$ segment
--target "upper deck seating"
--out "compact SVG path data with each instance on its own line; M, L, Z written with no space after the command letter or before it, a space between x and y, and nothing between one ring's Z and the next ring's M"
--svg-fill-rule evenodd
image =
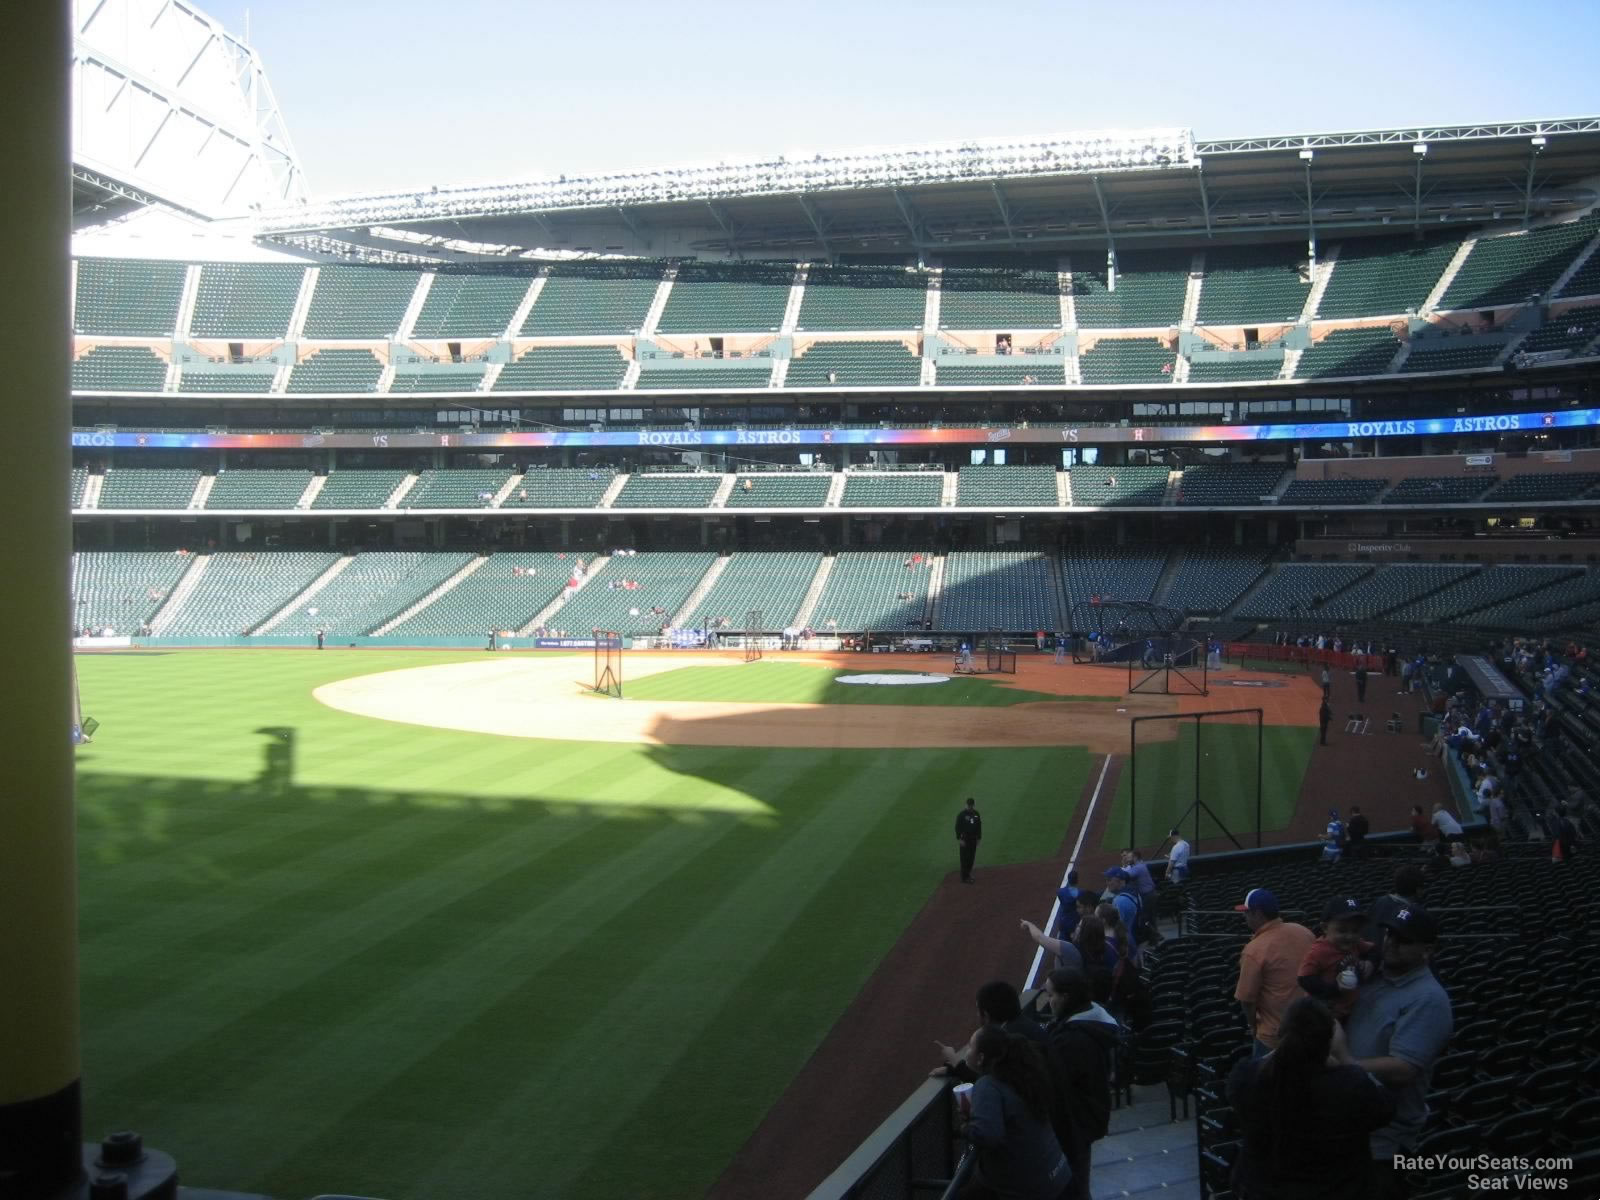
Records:
M504 468L454 468L423 471L417 483L400 501L400 507L407 509L473 508L489 508L492 499L512 477L512 472Z
M1284 364L1283 356L1274 354L1239 353L1225 359L1200 359L1191 361L1188 376L1189 383L1240 382L1270 381L1279 378Z
M796 272L788 266L685 264L679 268L657 327L662 334L696 334L777 332L781 325Z
M611 468L557 468L553 467L528 470L502 503L501 508L596 508L616 475Z
M1260 505L1262 497L1273 493L1282 477L1285 467L1275 463L1231 463L1224 465L1199 465L1185 469L1180 479L1177 504L1190 506L1201 505Z
M476 392L480 390L486 374L486 364L479 362L455 364L449 368L423 371L398 367L390 383L390 393Z
M1298 321L1311 287L1305 273L1305 253L1299 244L1258 246L1216 247L1206 250L1204 274L1199 299L1197 323L1205 325L1234 325Z
M383 371L383 365L374 354L364 349L324 349L312 354L291 369L286 390L290 393L376 393Z
M1407 235L1369 239L1349 239L1342 243L1316 314L1321 319L1351 318L1378 315L1398 315L1419 311L1459 247L1459 238L1447 237L1419 241Z
M532 276L523 270L511 273L436 273L411 332L418 338L444 338L448 337L493 338L503 336L531 286Z
M683 473L666 475L632 474L622 487L611 507L619 509L640 508L707 508L724 478L719 474L697 474Z
M187 266L180 262L127 259L79 258L76 270L74 329L79 334L164 337L175 332Z
M1477 500L1484 491L1499 481L1493 474L1455 477L1408 477L1399 481L1381 501L1385 504L1444 504L1467 503Z
M932 556L924 552L905 550L901 551L848 551L839 553L811 618L812 628L843 632L920 629L924 621L930 584Z
M1530 296L1547 294L1581 249L1600 229L1600 217L1592 216L1528 231L1481 238L1475 244L1446 291L1438 307L1442 309L1482 309L1497 305L1524 303Z
M1169 480L1169 470L1163 465L1141 465L1107 466L1087 464L1076 464L1066 468L1070 481L1072 505L1076 507L1095 507L1158 506L1162 504Z
M1492 367L1496 358L1504 348L1504 343L1475 343L1467 345L1440 344L1430 339L1415 345L1399 368L1402 373L1474 370Z
M408 475L405 470L361 469L343 469L329 472L326 481L311 504L312 510L333 509L377 509L382 507Z
M1181 322L1192 257L1187 251L1119 251L1114 290L1107 290L1108 271L1104 262L1088 253L1073 253L1071 260L1071 285L1077 322L1081 328L1121 328L1174 327Z
M840 502L840 508L878 508L939 507L941 503L944 475L932 472L882 473L849 472Z
M168 365L152 351L142 347L118 346L96 346L72 362L72 386L74 390L107 391L162 391L165 382Z
M1059 624L1050 558L1036 551L991 551L951 552L946 559L935 624L941 630L974 632L992 629L1019 631L1055 630Z
M936 359L935 385L941 387L1063 386L1065 358L1053 355L979 356L943 355Z
M731 556L719 577L688 618L688 626L697 628L745 629L751 612L759 613L761 628L768 631L789 628L798 612L824 556L819 552L763 552L739 552Z
M195 337L239 339L281 338L286 336L305 273L303 264L261 263L205 263L201 267L190 331Z
M1362 505L1372 503L1387 484L1385 479L1359 479L1297 480L1291 482L1280 500L1280 505Z
M194 558L186 553L131 551L84 551L73 554L71 587L75 627L99 632L109 629L113 635L133 635L157 613L186 571L194 564Z
M1562 350L1577 353L1600 336L1600 306L1584 306L1569 309L1550 317L1545 326L1532 332L1517 345L1518 352L1528 354ZM1599 253L1590 259L1600 259Z
M643 326L663 274L660 263L571 262L552 265L520 332L524 336L570 336L635 333Z
M309 339L381 339L396 336L420 278L417 269L327 264L320 267L304 324L304 336Z
M502 368L493 386L493 391L617 390L630 364L613 346L585 346L581 347L542 347L529 350Z
M1176 354L1161 340L1149 338L1103 338L1079 355L1080 374L1084 384L1170 384L1172 380L1176 364Z
M219 470L205 504L206 509L293 509L312 480L312 471L305 469L236 469Z
M1600 472L1537 472L1514 476L1501 481L1482 497L1485 502L1538 503L1579 499L1593 492L1600 484Z
M1062 286L1059 265L1053 257L999 256L965 256L948 258L940 280L939 328L1009 331L1021 329L1051 329L1060 327Z
M729 389L759 389L768 387L772 373L772 360L763 358L754 358L723 366L664 367L654 365L654 360L645 359L635 386L637 390L698 390L713 391Z
M215 393L264 394L270 391L274 378L274 373L270 371L250 370L208 369L202 366L183 366L179 374L179 391L185 393Z
M821 508L825 503L833 476L827 473L763 472L739 475L726 502L726 508L767 507L794 507Z
M1047 465L974 465L961 467L958 476L957 507L1033 506L1056 507L1060 505L1055 468Z
M922 361L899 342L863 341L815 343L803 354L791 361L784 384L790 388L833 387L917 387L920 380Z
M183 509L187 507L199 483L201 474L200 470L185 468L136 468L114 467L106 471L98 505L101 509Z
M1368 376L1387 373L1400 345L1388 327L1334 330L1302 352L1295 373L1296 378Z
M831 266L820 264L809 267L796 329L803 332L830 331L910 330L922 327L925 313L928 276L921 272L897 266Z
M340 556L334 551L291 552L235 552L213 553L194 588L162 630L162 636L234 637L245 635L272 616L319 577Z

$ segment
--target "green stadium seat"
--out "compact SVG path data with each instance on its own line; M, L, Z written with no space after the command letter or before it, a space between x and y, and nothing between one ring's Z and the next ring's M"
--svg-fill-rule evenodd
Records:
M306 552L225 552L212 554L199 580L160 633L164 637L243 637L274 615L339 559L335 551Z
M1280 501L1280 506L1301 505L1323 506L1346 505L1363 505L1372 503L1387 485L1387 481L1379 479L1335 479L1331 480L1296 480L1290 483Z
M940 387L1062 386L1065 381L1065 358L1057 355L985 355L963 356L946 354L937 357L935 384Z
M1207 250L1196 323L1203 325L1239 325L1298 321L1311 288L1305 274L1305 250L1298 244L1258 246L1214 247Z
M1582 576L1582 568L1569 566L1518 565L1494 566L1471 572L1447 587L1387 614L1385 620L1434 623L1454 620L1529 593L1541 593L1553 584ZM1473 616L1468 622L1475 624L1477 619Z
M1166 550L1152 547L1092 545L1068 548L1062 560L1063 574L1069 608L1100 601L1151 601L1166 562Z
M1461 580L1465 576L1480 570L1474 565L1431 563L1407 563L1381 566L1374 573L1325 603L1318 611L1318 617L1338 621L1364 621L1373 619L1410 604L1426 594Z
M285 338L306 270L303 264L257 263L205 263L201 268L190 330L194 337L240 339Z
M785 387L792 388L853 387L916 387L920 383L921 359L898 341L816 342L803 354L791 361L785 379Z
M1187 382L1196 383L1269 381L1279 378L1285 361L1281 354L1274 352L1257 353L1241 352L1222 359L1214 358L1191 360Z
M1559 292L1561 298L1571 298L1600 295L1600 250L1588 256Z
M321 266L304 322L303 336L308 339L388 339L397 335L420 279L420 273L413 268L327 264Z
M1472 624L1501 629L1528 630L1542 628L1539 618L1554 614L1562 614L1600 600L1600 571L1590 569L1526 592L1513 598L1502 600L1472 614Z
M106 470L98 505L102 509L186 509L202 477L200 470L184 468L135 468L113 467Z
M934 626L941 631L976 632L993 629L1030 633L1040 630L1055 630L1059 625L1051 559L1043 553L1027 551L972 551L947 554Z
M512 632L519 630L560 594L570 577L574 557L562 552L497 552L486 558L483 565L433 601L383 635L400 641L408 637L486 637L489 631Z
M1274 492L1286 468L1281 464L1259 464L1232 463L1224 465L1200 465L1184 469L1179 482L1176 504L1188 506L1259 506L1262 497Z
M1013 331L1060 328L1062 287L1059 264L1054 258L987 256L978 258L948 259L939 281L940 294L939 325L940 329Z
M923 627L932 573L932 556L924 552L905 550L901 551L840 551L809 622L813 629L843 633L878 630L894 631Z
M520 270L513 273L436 273L411 332L413 337L431 339L452 337L497 338L505 335L533 280L531 272Z
M585 585L548 618L548 627L560 629L570 636L587 636L597 629L617 630L625 635L656 634L681 609L716 559L714 552L642 552L623 556L613 555L599 569L590 571ZM638 587L622 587L625 582Z
M185 393L211 393L264 394L270 391L276 372L251 369L210 368L186 365L180 368L178 391Z
M1460 246L1459 237L1450 236L1419 241L1408 235L1343 241L1332 267L1332 272L1315 314L1322 319L1352 318L1379 315L1399 315L1418 312Z
M1071 281L1077 323L1080 328L1123 328L1176 327L1182 318L1192 257L1187 251L1135 251L1118 253L1115 291L1107 290L1108 270L1102 258L1086 253L1073 253Z
M195 562L191 555L179 552L107 551L84 551L73 554L71 589L74 607L74 628L125 636L134 634L155 616L183 575Z
M480 390L486 373L486 364L478 362L451 365L423 371L398 366L390 384L390 393L448 393L475 392Z
M623 486L611 506L616 509L643 508L707 508L724 478L719 474L697 474L683 473L668 475L633 474Z
M655 263L632 263L577 262L552 265L548 270L546 280L520 331L520 336L572 336L634 333L642 328L662 277L662 265Z
M768 387L772 373L772 360L764 358L745 360L713 360L717 365L676 366L656 365L656 360L644 359L635 390L669 390L712 391L730 389L762 389Z
M1203 549L1183 549L1179 551L1179 561L1163 602L1186 613L1220 613L1232 605L1259 578L1266 568L1261 551L1230 547L1226 548L1207 547Z
M476 555L464 552L426 551L376 551L357 554L350 564L263 637L286 639L305 639L322 628L330 638L365 636L408 608L469 563Z
M1353 584L1371 571L1370 565L1355 563L1288 563L1275 568L1267 582L1241 606L1235 615L1241 618L1264 620L1295 618L1319 619L1326 600L1340 590Z
M852 471L848 473L840 502L841 508L884 508L939 507L942 501L944 475L940 473L876 473Z
M757 551L734 553L714 584L688 617L686 624L691 628L746 629L748 616L753 610L761 614L760 627L765 631L778 631L790 626L796 617L823 558L820 552Z
M362 349L324 349L311 354L292 368L286 390L290 393L376 393L383 371L383 365L372 352Z
M1600 230L1600 217L1589 216L1579 220L1541 227L1534 230L1482 238L1476 242L1437 306L1441 309L1481 309L1493 306L1524 303L1532 295L1547 293L1586 243Z
M529 469L503 502L501 508L597 508L616 475L611 468L551 468Z
M1505 347L1504 342L1483 343L1477 342L1466 345L1439 344L1439 339L1414 342L1413 347L1399 368L1401 373L1477 370L1489 369Z
M797 325L799 331L913 330L922 327L925 313L928 275L909 268L893 266L831 266L819 264L809 267Z
M163 391L167 370L167 363L150 350L142 347L116 346L97 346L74 360L72 366L72 388L76 391Z
M970 465L959 468L957 507L993 507L1004 506L1059 507L1060 503L1056 480L1056 468L1046 465Z
M492 499L512 477L513 472L504 468L454 468L422 471L418 481L400 501L400 507L405 509L488 508Z
M1399 481L1381 501L1385 504L1456 504L1476 501L1486 490L1498 482L1497 476L1479 475L1464 477L1407 477Z
M540 347L529 350L502 368L493 386L493 391L560 391L579 390L614 391L619 387L630 363L614 346L582 346L578 347Z
M326 481L311 504L313 510L336 509L380 509L408 476L405 470L348 469L328 472Z
M82 467L74 467L71 472L70 483L70 508L79 510L83 505L89 473L87 469Z
M833 474L817 472L761 472L738 475L726 503L727 508L771 507L790 508L823 508L833 478Z
M1105 466L1085 464L1077 464L1067 467L1071 487L1071 504L1075 507L1139 507L1158 506L1163 503L1169 480L1168 467L1156 465Z
M1157 339L1143 338L1129 339L1101 338L1089 350L1080 352L1079 365L1082 382L1087 385L1102 384L1171 384L1176 366L1176 355L1165 343Z
M1600 306L1582 306L1568 309L1550 317L1543 327L1531 333L1517 345L1518 354L1534 354L1565 350L1575 354L1600 336Z
M656 329L663 334L775 333L780 329L795 275L793 267L756 264L723 265L713 264L685 264L680 266Z
M1575 500L1591 494L1600 486L1600 472L1537 472L1514 476L1499 483L1483 496L1484 502L1538 503Z
M214 483L205 503L206 509L293 509L313 478L312 471L304 469L224 469L217 472Z
M180 262L121 259L80 258L76 265L74 328L78 334L101 335L167 337L175 332L187 266Z
M1334 330L1302 352L1295 373L1296 378L1320 378L1340 376L1367 376L1387 373L1400 345L1388 327Z

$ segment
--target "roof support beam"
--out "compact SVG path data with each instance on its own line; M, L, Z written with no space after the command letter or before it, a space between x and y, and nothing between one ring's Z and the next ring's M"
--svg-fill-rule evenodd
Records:
M738 256L736 241L736 225L719 205L708 199L705 203L708 210L727 239L729 251Z
M1211 206L1206 186L1203 159L1196 163L1195 177L1198 184L1206 233L1208 239L1212 236L1211 221Z
M1524 205L1522 225L1525 230L1528 226L1531 218L1531 201L1534 188L1536 168L1539 156L1543 150L1547 140L1542 136L1536 136L1530 139L1529 159L1524 187Z
M1091 179L1101 215L1107 250L1106 260L1107 266L1107 291L1114 291L1117 264L1115 240L1109 220L1109 208L1098 176L1092 176Z
M990 187L993 195L1009 242L1014 249L1016 247L1017 241L1013 227L1009 206L1001 188L998 180L991 180Z
M828 240L824 224L814 206L808 199L804 193L796 193L796 199L816 234L819 242L830 263L834 260L834 255Z
M615 210L626 227L640 242L648 246L649 239L642 225L628 211L624 206L618 205Z
M919 251L927 246L926 233L919 214L905 197L900 188L893 188L892 193L910 235L913 244Z

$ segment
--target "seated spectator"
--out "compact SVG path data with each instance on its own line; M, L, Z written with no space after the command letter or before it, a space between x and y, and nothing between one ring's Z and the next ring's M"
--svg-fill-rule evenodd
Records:
M996 1026L986 1026L975 1035L970 1048L970 1062L979 1077L972 1088L969 1113L960 1133L975 1148L977 1163L972 1179L958 1195L965 1200L1057 1200L1066 1188L1072 1174L1051 1123L1053 1090L1043 1055L1031 1041L1010 1035Z
M1459 841L1450 842L1449 851L1449 862L1452 867L1463 867L1472 865L1473 861L1466 843Z
M1378 1194L1367 1139L1391 1120L1397 1106L1392 1092L1353 1061L1342 1030L1325 1004L1308 995L1294 1001L1285 1012L1277 1048L1263 1059L1240 1061L1228 1079L1227 1093L1245 1141L1234 1167L1233 1192L1241 1200L1364 1200Z

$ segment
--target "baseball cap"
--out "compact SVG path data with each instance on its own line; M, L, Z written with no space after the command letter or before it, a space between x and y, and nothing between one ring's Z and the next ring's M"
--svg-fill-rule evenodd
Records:
M1391 931L1418 942L1432 943L1437 940L1439 933L1438 922L1421 906L1405 905L1381 918L1380 923Z
M1255 888L1248 892L1244 903L1234 906L1236 911L1242 912L1249 911L1257 911L1273 915L1279 913L1279 905L1274 893L1267 889L1261 888Z
M1346 917L1359 916L1365 915L1365 907L1358 899L1350 897L1340 897L1329 900L1324 907L1321 919L1325 922Z
M1127 882L1133 880L1133 875L1126 869L1119 866L1107 869L1104 873L1105 878L1110 879L1114 878Z

